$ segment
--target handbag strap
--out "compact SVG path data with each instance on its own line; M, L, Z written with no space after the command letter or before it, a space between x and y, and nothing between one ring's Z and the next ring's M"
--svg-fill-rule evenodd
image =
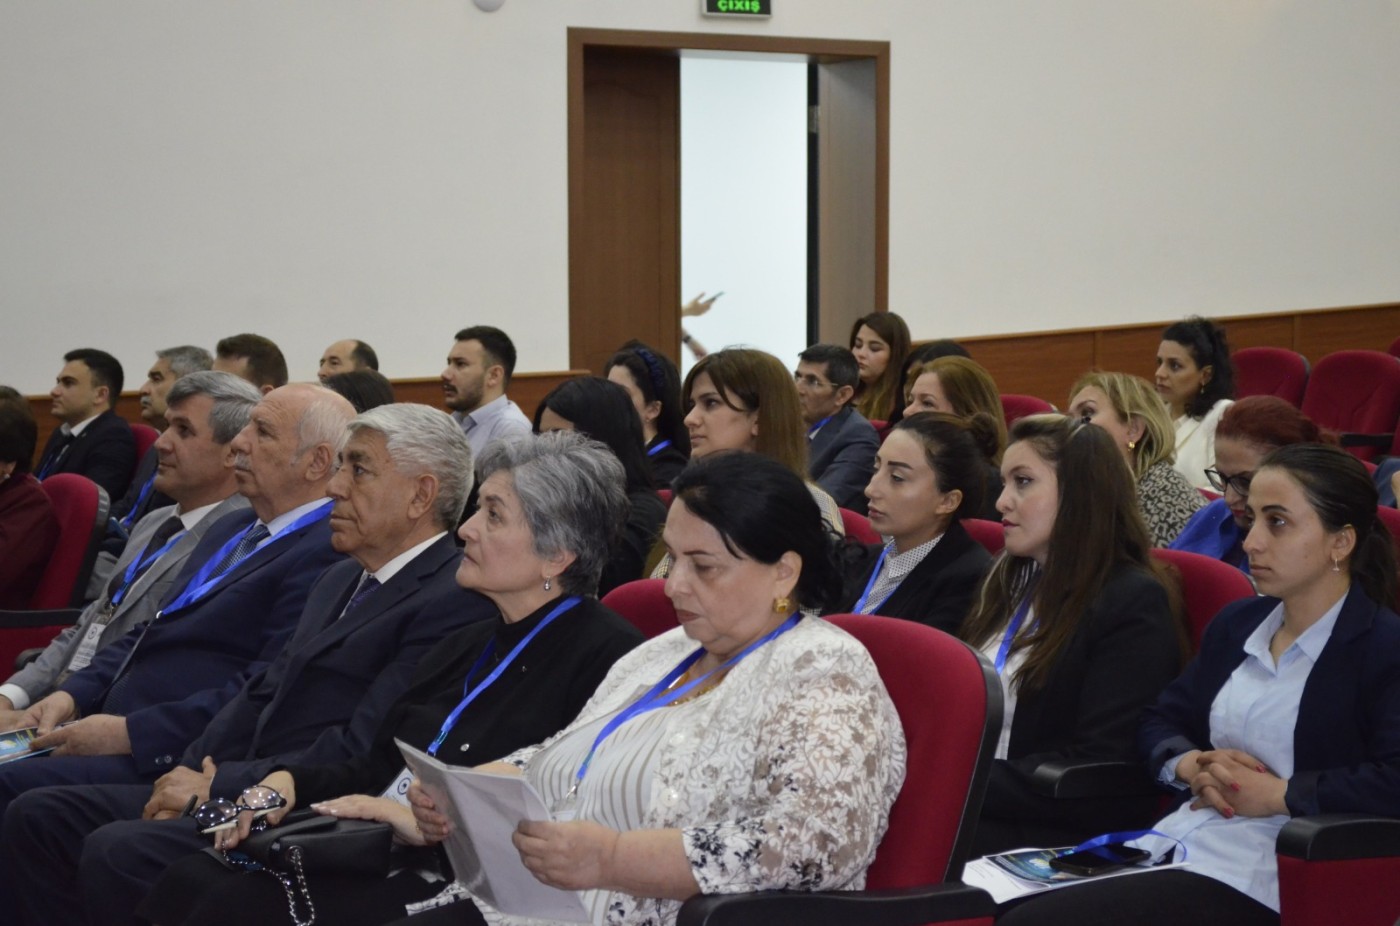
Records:
M299 845L291 845L285 854L291 864L292 873L279 872L269 868L263 868L281 883L288 899L290 916L294 926L312 926L316 919L316 913L307 884L302 861L304 849ZM302 920L299 911L299 901L305 904L306 919Z

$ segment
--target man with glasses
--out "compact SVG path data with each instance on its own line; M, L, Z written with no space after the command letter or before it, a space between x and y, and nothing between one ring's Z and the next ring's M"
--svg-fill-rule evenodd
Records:
M816 344L801 352L794 376L809 441L809 476L834 498L839 506L864 514L867 504L863 491L871 478L880 442L874 426L851 405L859 379L859 369L851 350L834 344Z

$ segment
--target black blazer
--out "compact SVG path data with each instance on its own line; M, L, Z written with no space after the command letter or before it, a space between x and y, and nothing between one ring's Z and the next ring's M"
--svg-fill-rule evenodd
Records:
M1295 771L1287 786L1285 800L1292 815L1345 812L1400 816L1400 616L1368 598L1354 582L1329 640L1305 683L1294 733ZM1210 749L1209 712L1216 695L1244 659L1243 643L1279 602L1269 597L1232 602L1206 628L1198 655L1146 714L1138 741L1152 771L1156 772L1167 760L1193 749Z
M672 443L654 454L648 454L647 461L655 486L660 489L669 489L674 480L689 462L689 457ZM650 451L666 439L659 435L648 444L646 450Z
M110 500L120 500L129 486L137 463L135 439L127 422L110 410L100 414L77 436L58 462L44 473L45 477L58 473L74 473L90 479L106 491ZM61 436L61 430L55 430L50 436L35 475L43 471L51 452Z
M864 514L868 505L863 491L873 475L874 461L880 446L880 440L873 426L849 404L831 418L809 442L808 475L835 499L839 506Z
M954 521L936 546L904 579L886 601L875 610L875 614L906 619L926 624L951 634L956 634L991 563L991 555L966 532L960 523ZM840 606L827 613L848 613L855 607L871 576L883 546L865 545L854 548L846 565L843 597Z
M1021 826L1058 826L1090 836L1103 826L1103 813L1116 807L1092 801L1055 801L1032 794L1028 777L1046 760L1098 759L1136 761L1136 733L1145 710L1181 670L1180 636L1166 590L1151 573L1135 565L1118 569L1085 614L1042 688L1018 691L1011 727L1007 760L994 761L983 809L983 819L1014 821Z

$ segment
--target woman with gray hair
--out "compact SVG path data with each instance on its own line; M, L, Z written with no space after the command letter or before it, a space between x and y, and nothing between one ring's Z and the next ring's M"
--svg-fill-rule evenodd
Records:
M395 797L407 783L396 737L454 764L479 765L549 737L574 718L616 660L642 640L639 632L592 597L610 545L622 526L627 506L621 466L608 448L575 432L556 432L488 445L477 465L482 482L478 509L458 532L466 547L456 580L494 602L500 619L475 623L444 639L423 659L407 692L389 712L368 754L331 766L289 766L272 773L258 787L275 789L287 804L265 818L274 826L296 805L332 815L390 822L398 832L415 832L413 813ZM285 920L288 902L282 883L271 877L230 870L203 852L174 864L147 900L141 915L160 924L242 924ZM327 873L308 875L306 899L324 922L384 923L404 916L405 906L432 896L452 877L438 853L426 848L399 848L393 875L385 880ZM221 846L227 853L248 833L252 819L242 814L238 829L224 836ZM357 420L375 419L372 411Z

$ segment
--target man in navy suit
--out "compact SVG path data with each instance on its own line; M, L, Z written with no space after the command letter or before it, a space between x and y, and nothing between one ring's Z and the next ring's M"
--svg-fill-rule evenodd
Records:
M121 364L110 354L100 350L85 348L68 352L50 395L53 400L51 412L62 424L51 434L34 474L41 480L57 473L73 473L91 479L107 492L109 499L121 499L131 481L137 464L135 440L129 425L112 411L122 388L124 376Z
M314 588L293 639L270 668L243 688L184 754L181 766L162 777L154 788L126 785L37 789L13 805L3 843L10 858L0 865L21 886L32 922L129 922L133 909L168 863L207 844L180 814L191 798L233 797L281 764L336 762L365 752L391 704L406 690L413 668L430 646L468 622L496 616L487 600L458 586L454 577L461 558L448 532L457 523L471 486L471 455L465 438L448 414L424 406L399 404L366 411L352 422L337 476L330 482L332 543L354 559L329 568ZM79 907L80 896L89 899L86 914Z
M873 473L874 462L880 443L874 427L851 405L859 375L859 368L849 349L832 344L816 344L801 352L794 376L804 419L808 428L810 477L836 500L839 506L864 515L867 503L863 492Z
M312 584L324 569L342 558L331 546L326 486L334 472L336 451L353 410L347 401L324 387L298 384L268 393L252 411L249 424L233 439L237 483L252 510L230 514L212 526L190 557L154 618L96 654L89 666L70 676L56 692L28 708L23 722L40 730L33 748L54 748L53 755L0 765L0 806L29 788L41 785L149 781L174 767L179 756L250 677L262 671L286 645L300 617Z

